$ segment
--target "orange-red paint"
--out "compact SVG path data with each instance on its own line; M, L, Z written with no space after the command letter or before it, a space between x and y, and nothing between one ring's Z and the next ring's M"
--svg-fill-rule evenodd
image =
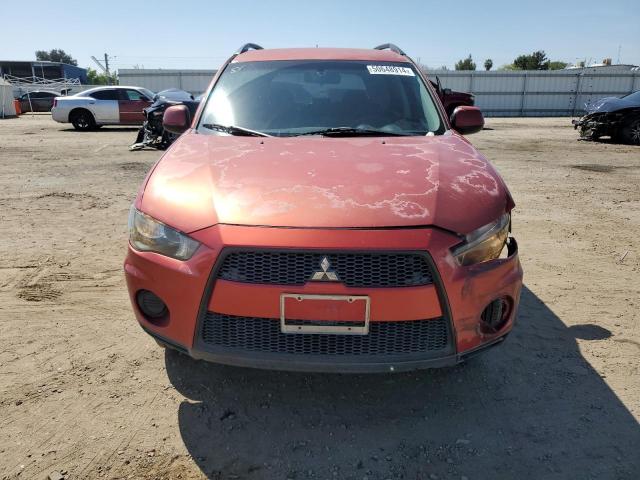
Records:
M402 321L436 318L450 310L458 356L504 335L512 328L522 284L522 270L517 254L471 267L458 266L450 250L464 235L492 221L515 205L504 183L493 167L465 138L450 130L441 136L366 138L330 138L320 137L272 138L202 135L188 129L154 167L141 187L135 202L136 208L202 242L192 259L181 261L129 248L125 266L128 288L138 321L151 333L189 349L194 345L196 322L201 307L224 314L252 317L279 318L281 293L367 295L371 298L371 322ZM212 269L222 249L235 247L334 250L374 250L427 251L433 260L446 295L442 299L434 285L403 288L350 288L341 283L308 283L303 286L254 285L221 280L214 282L211 298L204 296ZM337 49L252 50L236 57L233 62L290 59L346 59L393 61L409 61L390 51ZM480 314L490 301L505 296L511 304L508 321L498 333L488 334L480 327ZM139 289L152 290L168 305L169 317L161 322L149 322L136 307L135 296ZM320 320L311 302L302 302L295 310L302 319Z

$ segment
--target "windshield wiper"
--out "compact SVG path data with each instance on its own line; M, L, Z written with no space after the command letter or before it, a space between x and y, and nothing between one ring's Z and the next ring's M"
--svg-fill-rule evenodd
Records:
M201 125L206 129L218 131L232 135L239 136L249 136L270 137L271 135L261 132L241 127L235 126L227 126L219 124L212 124L206 123Z
M306 132L294 135L295 136L313 135L336 136L406 136L406 133L399 133L373 129L349 127L332 127L334 128L329 128Z

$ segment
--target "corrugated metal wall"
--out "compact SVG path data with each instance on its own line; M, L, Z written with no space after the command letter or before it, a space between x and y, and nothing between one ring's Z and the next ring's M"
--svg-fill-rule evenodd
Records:
M640 71L625 71L612 67L592 68L550 71L429 71L428 75L434 80L437 75L445 88L473 93L476 97L476 104L486 116L565 116L580 115L584 110L585 104L607 96L621 96L640 89ZM156 91L172 88L180 88L195 94L205 92L216 70L171 70L123 69L118 72L120 84L140 86Z
M437 76L445 87L475 94L476 104L486 116L569 116L582 114L585 105L603 97L624 95L640 89L640 72L587 68L555 71L488 71L429 71L428 75L433 79Z
M147 88L155 92L171 88L178 88L194 94L198 94L204 92L208 86L217 70L175 70L153 69L121 69L118 71L119 83L123 85L138 86Z

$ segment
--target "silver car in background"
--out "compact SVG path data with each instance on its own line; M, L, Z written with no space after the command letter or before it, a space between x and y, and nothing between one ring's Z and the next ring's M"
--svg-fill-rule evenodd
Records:
M141 87L125 86L106 86L91 89L69 96L55 98L53 107L51 111L53 120L62 123L71 123L76 130L86 131L105 125L141 125L144 120L143 109L150 105L155 94L147 89Z

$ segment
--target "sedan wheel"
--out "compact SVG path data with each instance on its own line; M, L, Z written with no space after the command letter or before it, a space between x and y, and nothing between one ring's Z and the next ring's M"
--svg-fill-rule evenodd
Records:
M71 122L76 130L83 131L87 131L95 128L95 121L92 114L87 111L81 111L73 114Z
M639 119L633 120L622 129L622 136L625 142L634 145L640 145L640 117Z

